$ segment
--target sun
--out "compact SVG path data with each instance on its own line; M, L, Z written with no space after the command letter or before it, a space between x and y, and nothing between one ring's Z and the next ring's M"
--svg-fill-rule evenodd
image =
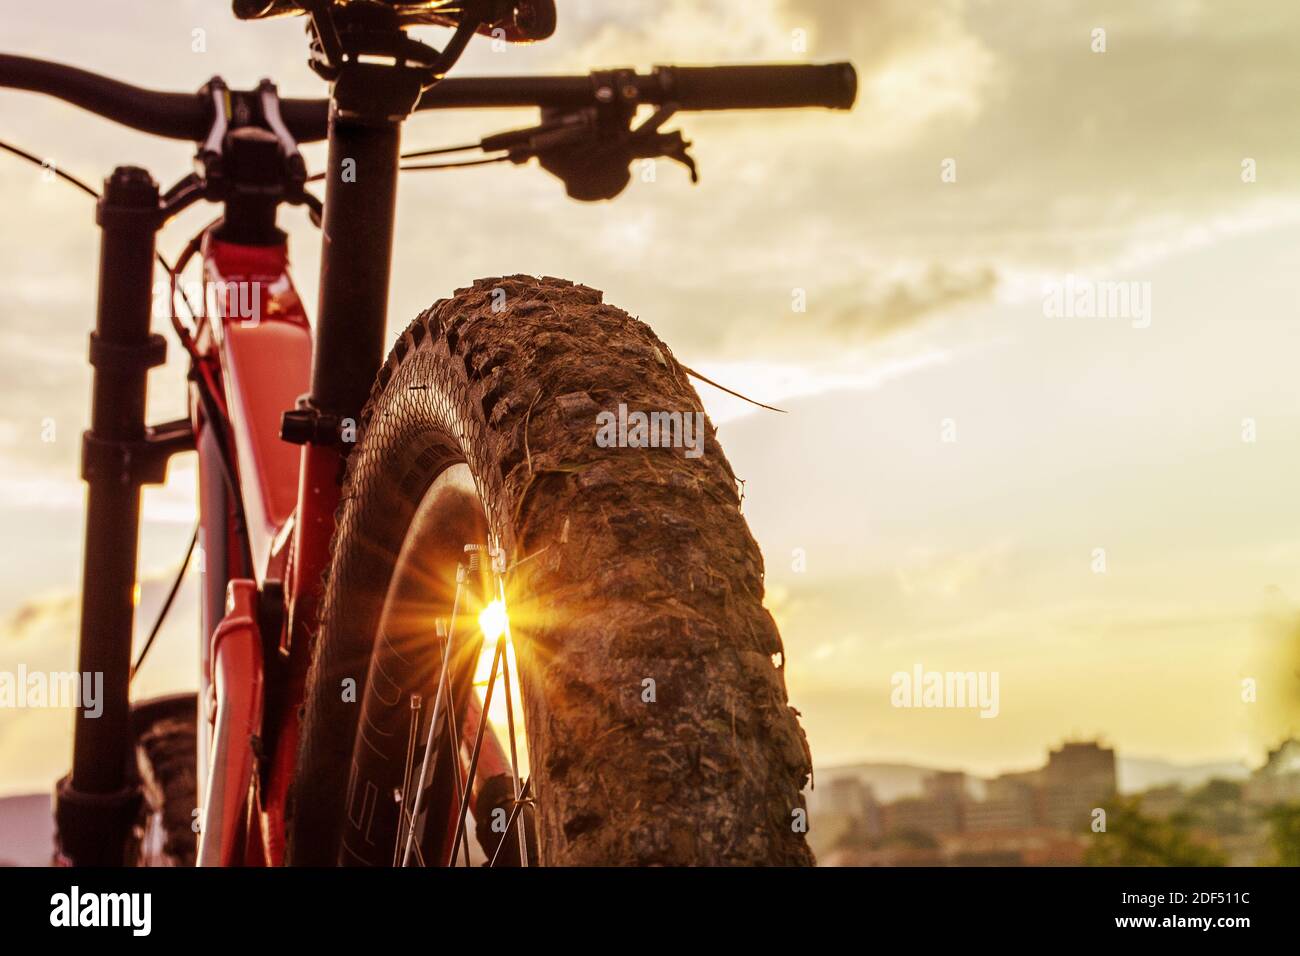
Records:
M508 620L504 602L499 598L491 601L480 613L478 617L479 626L486 642L494 642L507 630Z

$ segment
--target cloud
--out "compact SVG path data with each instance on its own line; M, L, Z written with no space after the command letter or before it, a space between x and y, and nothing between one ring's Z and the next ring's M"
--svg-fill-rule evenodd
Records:
M980 116L987 95L997 82L1001 66L984 39L973 30L969 4L961 0L919 3L914 0L876 0L847 4L833 0L787 0L782 11L789 24L811 23L811 52L816 59L848 58L856 64L860 79L858 111L875 128L889 128L888 143L897 144L900 136L936 120L967 122Z
M997 275L991 267L977 268L972 271L951 270L940 264L934 264L922 275L914 279L874 285L863 283L832 292L831 299L835 304L824 325L824 331L838 342L877 339L909 327L933 315L988 300L997 288Z
M63 672L76 670L80 602L74 593L52 592L32 597L0 618L0 671L15 672L22 666L28 671ZM72 715L64 709L30 708L0 712L0 795L47 790L70 766L72 742ZM137 701L197 685L197 651L195 646L197 610L193 573L183 586L147 663L132 686L132 698ZM146 575L141 583L141 599L136 616L137 644L147 633L171 585L171 574Z
M51 630L64 628L70 619L75 621L78 603L75 594L57 594L33 598L13 610L6 619L0 622L0 640L19 642L48 635Z
M918 546L902 557L896 571L899 588L906 597L924 600L952 600L972 586L980 584L985 577L1002 573L1012 548L1009 541L999 540L978 548L946 553Z
M597 63L647 66L658 62L715 63L745 58L768 58L790 49L790 36L780 18L782 4L777 0L747 0L743 3L716 0L623 0L617 4L596 3L561 5L558 38L550 47L572 69L585 70Z
M621 198L621 218L637 230L590 229L592 215L556 216L567 249L589 269L593 247L620 250L605 266L606 286L629 289L634 307L693 359L757 357L774 344L813 366L847 344L878 341L994 297L1004 276L1107 269L1181 244L1205 225L1285 202L1300 132L1276 121L1300 91L1293 77L1292 50L1262 24L1300 24L1295 7L1253 2L1245 9L1176 0L1139 5L1062 2L1032 6L960 2L788 0L782 3L637 5L581 35L572 60L646 63L671 59L853 59L862 81L859 103L851 114L801 113L679 118L697 144L705 186L690 192L668 175ZM793 288L804 288L819 307L792 321L787 306ZM684 322L674 314L680 302L707 303L708 321ZM1254 157L1266 175L1248 187L1238 174L1243 156ZM684 249L709 249L709 268L680 268ZM1109 31L1107 53L1092 53L1091 30L1100 24ZM795 29L807 30L808 49L796 55L789 46ZM957 182L941 182L940 163L956 160Z

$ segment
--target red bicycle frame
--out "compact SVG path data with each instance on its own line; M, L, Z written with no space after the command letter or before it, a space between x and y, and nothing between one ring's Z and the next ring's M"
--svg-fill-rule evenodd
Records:
M283 861L285 804L297 741L296 720L317 583L327 554L328 536L337 495L338 451L308 444L301 450L280 439L281 411L292 407L310 384L312 337L306 314L289 272L287 242L266 246L232 244L208 234L202 244L205 303L211 303L196 340L200 355L221 385L254 577L241 577L236 547L232 546L232 508L203 509L200 527L204 553L220 556L204 570L226 586L203 588L205 633L213 636L201 655L200 790L202 794L199 863L210 865L278 863ZM197 395L192 404L199 455L200 500L220 502L225 479L219 458L209 451L206 430L225 425L206 421ZM287 615L259 615L259 594L283 595ZM264 707L262 692L267 664L276 665L283 685ZM280 633L262 634L262 623L280 626ZM223 591L227 598L213 606Z

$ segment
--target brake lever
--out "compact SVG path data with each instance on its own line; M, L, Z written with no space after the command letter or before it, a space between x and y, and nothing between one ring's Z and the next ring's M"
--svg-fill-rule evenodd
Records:
M657 134L652 141L646 145L644 152L633 153L634 158L656 158L661 156L679 163L687 168L692 184L699 184L698 166L688 150L692 143L684 139L680 131L674 131L667 134Z
M667 103L663 105L639 127L632 131L629 140L633 147L632 158L656 158L661 156L679 163L688 169L692 184L697 184L699 180L697 164L688 151L692 143L686 140L679 130L663 133L659 132L660 128L678 109L676 104Z

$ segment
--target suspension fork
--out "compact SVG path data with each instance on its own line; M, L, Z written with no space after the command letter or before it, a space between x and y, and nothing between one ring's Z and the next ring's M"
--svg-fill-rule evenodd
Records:
M165 340L150 330L156 233L165 219L156 182L142 168L119 166L106 181L95 216L102 229L96 326L91 336L89 358L93 370L91 428L82 437L82 476L88 486L79 643L79 670L82 687L99 688L99 706L92 709L84 699L75 716L73 769L57 786L55 810L60 856L74 865L120 865L139 810L140 798L131 765L135 746L131 736L129 690L139 529L141 486L162 483L170 455L193 447L193 432L187 419L152 428L144 423L147 371L165 361Z

